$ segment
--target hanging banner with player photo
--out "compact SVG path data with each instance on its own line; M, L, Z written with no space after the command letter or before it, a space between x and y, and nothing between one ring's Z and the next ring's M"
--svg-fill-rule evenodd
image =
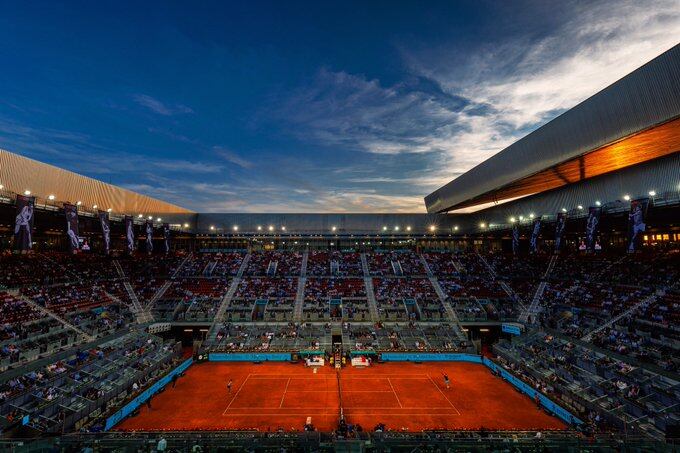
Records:
M77 252L80 248L78 233L79 233L78 224L78 217L77 206L72 204L64 203L63 207L66 220L66 231L67 237L69 241L69 250L73 253Z
M134 229L134 224L132 216L125 216L124 221L126 236L126 247L128 252L132 253L135 249L135 242L136 244Z
M169 223L164 223L163 226L164 248L164 253L169 253L170 249L170 238L171 236L170 227Z
M646 224L644 223L649 203L649 198L644 198L631 201L631 205L628 222L628 237L629 241L628 248L629 253L635 252L640 246L642 238L642 233L646 232Z
M555 251L557 254L561 250L563 243L566 224L566 214L562 212L557 214L555 234Z
M601 207L590 207L586 226L586 251L594 251L596 247L598 234L601 211Z
M145 224L145 228L146 240L145 242L146 246L146 251L150 254L153 250L153 224L152 220L147 220Z
M512 250L514 255L518 254L519 250L519 229L518 225L514 225L512 231Z
M541 217L534 219L532 232L530 240L530 248L532 253L538 253L538 241L540 233L541 227Z
M105 211L100 211L98 212L102 234L103 243L104 249L104 254L107 255L110 253L111 238L110 233L110 226L109 213Z
M14 232L14 248L21 251L30 250L33 244L32 237L32 233L34 218L35 197L16 195L16 214Z

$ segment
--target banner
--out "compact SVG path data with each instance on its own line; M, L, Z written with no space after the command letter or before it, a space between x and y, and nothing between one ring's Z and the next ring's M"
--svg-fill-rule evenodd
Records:
M79 231L78 226L78 219L77 206L72 204L64 203L63 207L66 220L66 233L69 240L69 249L73 254L80 249L79 239L78 235Z
M153 221L148 219L145 223L145 227L146 241L145 240L146 247L146 251L150 254L153 250Z
M646 232L646 225L644 222L649 202L648 198L632 200L631 205L628 222L628 240L629 238L628 252L631 253L639 249L642 236L640 233Z
M110 252L110 223L109 216L108 212L104 211L100 211L98 212L102 234L104 249L104 254L108 255Z
M171 236L169 223L164 223L163 226L164 247L164 249L165 253L169 253L170 249L170 236Z
M34 213L35 197L16 195L16 213L14 233L14 248L21 251L30 250L32 247L32 232L34 220Z
M512 251L514 255L518 254L519 250L519 229L518 225L514 225L512 231Z
M566 223L566 214L562 212L557 214L556 228L555 231L555 252L559 253L562 247Z
M124 216L124 220L126 235L126 245L128 252L132 253L135 249L135 242L136 242L135 238L133 218L130 216Z
M586 251L594 251L596 247L601 211L601 207L590 207L587 221L586 230Z
M530 248L532 253L538 253L538 239L540 234L541 224L541 217L539 217L534 220L532 232L530 240Z

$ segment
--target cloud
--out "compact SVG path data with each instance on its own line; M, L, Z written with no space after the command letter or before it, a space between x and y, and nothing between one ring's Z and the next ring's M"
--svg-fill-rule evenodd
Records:
M450 168L454 174L465 171L496 153L531 131L611 84L677 44L680 31L680 10L674 0L653 0L645 2L636 1L585 3L570 2L567 9L573 13L560 27L541 39L520 36L500 44L491 43L468 55L467 61L450 64L449 49L442 48L420 54L407 49L402 52L412 72L439 85L444 92L457 95L469 100L470 104L456 119L461 128L445 140L453 146L442 145L434 138L433 145L449 150Z
M406 197L399 195L387 195L370 192L352 191L324 191L318 192L311 198L305 194L300 198L291 197L284 191L277 187L260 187L256 197L249 199L245 197L235 197L215 198L204 200L201 204L201 212L241 212L264 213L268 212L285 213L361 213L407 213L422 212L422 198L418 196ZM262 192L266 192L268 196L264 197Z
M28 126L0 116L0 145L8 151L13 152L75 172L92 176L117 175L127 178L133 175L161 170L167 173L196 174L217 174L223 170L223 166L213 162L204 162L197 160L157 158L135 153L122 151L113 144L104 144L86 134L49 128L40 128Z
M185 114L194 113L192 109L184 105L180 104L171 105L164 103L157 99L145 94L137 94L133 96L133 98L137 104L148 109L155 113L166 116L171 116L181 114Z
M627 1L619 2L568 2L556 20L560 21L546 34L531 33L532 27L519 27L522 31L509 36L491 36L489 41L465 47L453 41L436 47L430 42L398 46L408 73L401 82L386 86L379 80L343 71L319 70L310 83L296 90L275 109L275 118L288 126L288 132L303 141L321 146L384 155L424 154L421 169L401 179L397 172L386 175L380 165L360 177L349 177L346 182L373 183L381 186L389 195L402 193L405 183L430 190L449 181L505 148L523 136L629 73L678 43L680 32L680 11L675 0Z
M233 164L245 169L250 169L253 167L253 163L239 156L235 153L222 147L216 146L212 148L216 155Z
M266 167L255 174L238 174L225 181L210 175L209 180L199 182L188 178L175 179L163 174L154 173L141 175L142 182L130 182L123 187L153 195L200 212L268 212L301 213L327 212L340 213L360 212L373 213L404 212L423 212L422 199L418 191L411 195L398 194L392 195L386 194L372 187L338 187L332 182L324 182L324 173L313 169L313 163L289 159L276 158L271 167L278 168L281 173L288 175L288 178L281 178ZM318 178L304 179L306 174L317 174Z
M275 111L275 119L289 125L289 131L298 138L329 146L340 146L380 154L391 154L429 152L434 150L429 145L432 137L449 128L457 112L464 108L466 100L421 85L421 81L414 79L388 87L382 86L378 80L369 80L362 76L342 72L333 72L325 68L318 71L310 85L297 90Z

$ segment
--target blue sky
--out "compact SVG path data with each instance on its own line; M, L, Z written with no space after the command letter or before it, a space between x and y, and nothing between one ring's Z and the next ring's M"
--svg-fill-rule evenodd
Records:
M2 2L0 25L0 148L204 212L424 212L423 196L676 44L680 35L680 8L675 0L642 1L560 2L255 2Z

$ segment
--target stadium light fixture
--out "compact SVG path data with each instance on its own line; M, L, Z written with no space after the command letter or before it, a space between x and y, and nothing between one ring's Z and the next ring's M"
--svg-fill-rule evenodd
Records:
M649 196L653 197L656 196L656 192L653 190L652 190L648 192Z
M337 228L336 226L332 226L331 230L334 232L338 229Z
M0 190L4 189L4 187L1 183L0 186Z
M212 225L209 227L211 231L214 231L215 229L216 228Z
M55 195L51 194L48 196L48 200L52 201L55 200L56 196L55 198Z
M148 220L153 220L153 216L148 216Z
M601 202L598 200L596 201L595 202L596 206L601 206Z
M109 212L112 212L112 210L113 209L109 208L108 207L107 212L111 213Z
M184 223L184 228L189 228L189 224L188 223Z
M579 210L583 210L583 206L582 205L578 205L577 207Z
M567 211L567 209L565 208L560 209L562 210L562 212L566 213Z
M406 229L406 230L410 232L411 230L411 226L407 226Z
M429 229L431 232L435 232L436 230L436 226L434 225L430 225Z
M394 229L394 231L399 231L400 229L400 227L399 226L395 226Z
M532 213L530 213L529 216L530 219L534 219L535 215Z
M76 204L76 206L81 206L82 202L81 201L77 201Z
M479 226L483 229L486 228L486 224L483 222L481 222Z
M233 231L238 231L239 227L236 225L235 225L232 227Z
M257 227L257 231L261 231L262 230L262 226L258 225Z
M24 193L24 195L29 196L31 193L31 191L29 190L25 190Z
M158 222L161 222L162 220L163 219L159 217L155 220Z
M268 228L268 229L270 232L274 230L274 227L270 225Z
M524 220L524 216L522 215L520 215L519 218L520 221L523 221Z
M457 225L455 226L454 227L454 231L458 231L459 227Z
M624 198L625 201L630 201L631 197L629 196L631 195L625 194L623 198Z
M284 226L282 226L281 229L282 231L286 231L286 227Z
M510 217L509 220L511 223L515 223L516 220L515 217Z
M96 205L95 203L93 206L93 209L97 209L98 207L97 203Z
M383 226L382 229L384 231L388 230L387 229L387 226Z

